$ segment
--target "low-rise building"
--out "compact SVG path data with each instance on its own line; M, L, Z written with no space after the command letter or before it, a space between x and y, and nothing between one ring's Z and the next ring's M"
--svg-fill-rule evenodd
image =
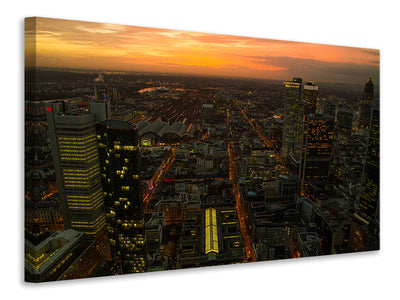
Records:
M93 240L88 238L86 234L73 229L69 229L64 231L55 232L46 239L36 245L26 240L25 243L25 280L29 282L38 282L53 281L65 279L70 279L87 278L91 273L103 260L100 253L98 253Z
M209 208L205 210L195 211L185 211L182 226L182 234L178 245L177 268L186 268L198 266L207 266L225 264L238 263L242 262L245 256L240 228L235 209L221 209Z

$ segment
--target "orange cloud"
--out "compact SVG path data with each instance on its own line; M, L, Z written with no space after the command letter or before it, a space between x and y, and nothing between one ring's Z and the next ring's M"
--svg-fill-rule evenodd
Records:
M327 67L334 69L332 64L338 64L341 68L367 66L372 72L379 73L379 54L378 50L263 39L235 36L221 35L130 26L76 21L41 18L36 18L36 32L26 31L27 48L36 42L36 66L41 67L104 69L131 71L147 69L151 71L176 72L190 72L219 75L232 75L278 79L277 76L289 77L294 65L300 72L302 68L308 71L311 60L316 68ZM28 26L32 28L32 19L26 22ZM290 61L294 62L293 66L286 64Z

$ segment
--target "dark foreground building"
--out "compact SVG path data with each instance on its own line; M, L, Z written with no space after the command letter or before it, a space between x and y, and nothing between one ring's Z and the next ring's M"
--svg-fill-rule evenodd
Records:
M131 123L117 120L106 120L96 124L102 182L104 194L104 202L106 210L106 215L107 229L110 242L112 258L114 262L120 263L124 274L129 273L144 272L147 267L147 250L146 245L143 200L141 188L140 169L140 155L138 147L138 139L137 126Z
M72 279L87 278L96 267L100 264L103 259L98 251L94 242L87 234L69 228L68 230L56 232L52 234L47 238L35 244L25 240L25 280L29 282L40 282L61 280Z
M301 178L303 186L308 184L310 180L317 180L320 182L324 182L328 179L334 131L334 123L333 118L320 115L311 114L311 115L305 117L304 126L300 166L299 177Z

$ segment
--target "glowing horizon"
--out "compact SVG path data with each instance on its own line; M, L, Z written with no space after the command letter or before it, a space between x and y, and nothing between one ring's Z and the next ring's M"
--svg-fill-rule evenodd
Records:
M45 18L27 18L26 22L25 41L27 67L56 68L161 73L247 77L271 80L279 80L294 77L301 77L307 80L321 81L346 82L350 83L365 82L371 75L379 85L379 50L371 49L317 44L225 35L121 25ZM32 54L32 47L36 47ZM30 57L35 53L35 58ZM33 66L29 61L34 61Z

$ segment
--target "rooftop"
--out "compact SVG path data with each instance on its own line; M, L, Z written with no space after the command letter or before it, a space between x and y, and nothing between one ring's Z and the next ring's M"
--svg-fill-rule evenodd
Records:
M105 126L108 126L113 129L133 130L135 130L137 129L137 125L133 123L117 120L106 120L98 123L101 124Z

